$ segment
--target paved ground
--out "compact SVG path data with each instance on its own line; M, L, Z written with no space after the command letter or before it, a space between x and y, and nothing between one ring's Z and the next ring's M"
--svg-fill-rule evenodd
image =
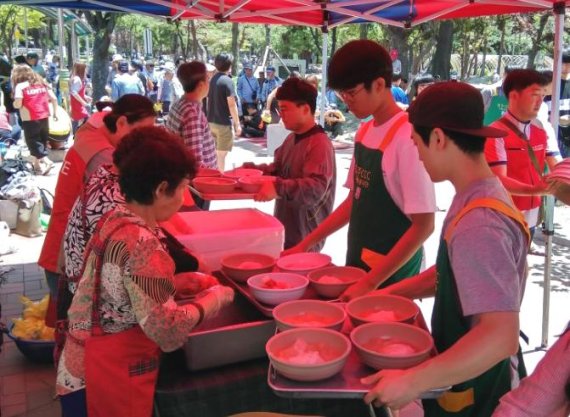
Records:
M22 416L56 417L60 415L58 402L53 400L55 371L49 366L31 364L18 352L13 342L7 341L0 356L0 413L3 417ZM0 256L0 269L14 269L5 275L6 283L0 286L0 302L3 307L3 321L8 322L10 317L20 316L21 310L19 295L23 294L39 300L47 291L42 274L36 263L43 241L42 237L32 239L12 235L9 242L18 250L13 254ZM555 339L555 335L559 333L570 318L568 311L570 284L570 207L555 207L555 232L552 262L552 281L550 315L548 330L550 345ZM529 255L530 272L521 313L521 327L530 338L529 346L523 344L527 366L531 371L545 353L536 347L541 345L544 257ZM450 185L446 183L436 185L437 200L440 211L436 215L436 231L425 245L428 266L434 262L438 243L439 230L454 193ZM265 155L263 143L241 140L228 157L228 168L239 166L246 161L266 162L271 159ZM346 250L346 227L328 239L323 251L332 256L335 264L343 264ZM338 185L336 203L340 203L348 192L342 187L348 170L352 148L337 151ZM212 210L243 207L254 207L266 212L272 213L273 203L259 203L241 200L226 202L212 202ZM57 177L57 169L47 177L38 177L38 182L42 187L53 190ZM424 300L421 305L424 316L430 318L432 304L431 300ZM544 249L540 234L534 239L537 245Z

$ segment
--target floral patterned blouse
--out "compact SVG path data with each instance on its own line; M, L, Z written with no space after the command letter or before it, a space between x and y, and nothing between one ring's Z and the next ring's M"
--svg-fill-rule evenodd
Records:
M145 334L164 351L173 351L184 344L191 329L198 323L199 315L197 310L179 308L173 299L175 289L173 279L175 267L172 260L159 240L160 235L158 231L149 229L141 218L132 213L125 206L118 206L110 215L101 230L101 238L105 239L111 230L126 219L130 223L113 234L105 251L101 274L100 315L102 329L107 333L115 333L127 330L135 326L140 326ZM70 334L63 349L57 372L57 394L64 395L85 388L84 373L84 347L70 339L85 340L91 336L91 322L92 296L94 289L94 273L95 255L91 254L86 261L86 269L80 280L70 308L68 312Z
M84 255L87 243L94 231L98 221L105 213L124 203L124 197L121 192L118 182L118 175L112 171L112 165L103 165L90 176L81 195L76 200L71 211L67 227L65 232L63 245L65 260L65 274L70 280L70 292L75 293L76 284L80 277L83 265Z

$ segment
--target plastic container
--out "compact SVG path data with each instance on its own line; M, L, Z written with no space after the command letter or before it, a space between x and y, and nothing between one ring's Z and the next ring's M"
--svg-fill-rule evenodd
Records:
M239 253L262 253L277 259L282 250L284 241L284 227L277 219L256 209L249 208L245 209L186 212L178 214L162 225L192 252L201 256L208 267L214 271L219 270L221 265L221 259L228 255Z
M8 333L8 337L14 341L19 351L28 359L33 362L40 363L53 363L53 353L55 342L51 341L42 340L22 339L17 337L12 334L13 324Z

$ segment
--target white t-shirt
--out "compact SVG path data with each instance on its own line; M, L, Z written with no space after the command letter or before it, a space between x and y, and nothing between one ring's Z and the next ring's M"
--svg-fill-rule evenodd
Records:
M419 157L416 147L411 138L412 126L408 123L404 123L397 131L393 140L384 152L381 169L386 187L393 200L403 213L407 215L423 213L432 213L436 211L436 206L434 186ZM370 149L378 150L386 134L393 124L401 117L407 118L407 114L400 112L385 123L379 126L371 125L362 140L362 145ZM354 157L353 157L345 186L352 189L354 180Z

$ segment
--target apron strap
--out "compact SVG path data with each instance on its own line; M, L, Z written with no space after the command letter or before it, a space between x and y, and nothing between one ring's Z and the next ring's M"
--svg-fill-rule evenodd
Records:
M472 201L463 208L454 218L449 225L444 238L448 242L455 228L465 214L476 208L489 208L497 211L512 219L518 223L525 234L528 243L530 244L530 233L524 217L520 211L510 206L504 202L495 198L479 198Z
M387 132L385 136L380 145L379 150L384 153L387 148L394 139L397 132L404 124L404 123L408 122L408 118L407 113L403 112L402 111L403 115L399 119L395 121Z
M368 121L361 124L355 135L355 141L356 143L361 142L370 128L373 124L374 123L374 119L372 119Z

